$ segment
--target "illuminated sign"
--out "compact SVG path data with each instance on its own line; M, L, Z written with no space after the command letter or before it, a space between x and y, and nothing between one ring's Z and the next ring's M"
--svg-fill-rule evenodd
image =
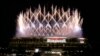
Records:
M47 40L48 43L66 43L66 41L65 37L48 37Z

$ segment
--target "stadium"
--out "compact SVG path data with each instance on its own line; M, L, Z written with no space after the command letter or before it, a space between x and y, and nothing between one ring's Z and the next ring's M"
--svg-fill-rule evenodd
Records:
M41 9L40 5L37 9L32 12L32 10L30 9L25 12L26 13L22 12L21 12L18 17L17 24L17 28L15 37L12 38L7 49L8 49L9 52L6 53L7 56L88 56L89 48L88 42L86 38L83 38L82 33L82 28L81 28L83 20L80 16L80 13L79 15L78 10L73 10L72 12L69 8L66 12L63 8L59 9L57 7L53 7L52 5L51 10L51 12L46 12L45 7L43 8L45 9Z
M36 56L87 56L89 53L89 46L87 40L88 39L82 38L72 38L68 39L62 38L58 39L60 38L56 39L58 38L55 39L55 38L50 39L52 38L44 38L46 39L40 38L31 38L33 39L28 38L25 38L21 39L12 39L12 40L9 45L9 48L12 48L10 52L11 52L11 56L12 55L16 54L16 56L18 55L23 56L33 56L31 55ZM47 41L50 40L52 41Z

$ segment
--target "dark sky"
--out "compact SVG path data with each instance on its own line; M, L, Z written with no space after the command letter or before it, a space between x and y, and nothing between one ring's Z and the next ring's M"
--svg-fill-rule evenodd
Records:
M1 13L2 11L2 15L0 19L2 21L1 25L2 24L1 34L2 38L1 36L0 39L1 45L5 45L3 46L7 45L7 42L8 44L10 40L9 39L13 37L15 33L16 27L16 22L17 16L20 12L24 10L24 11L28 8L32 7L33 9L38 6L39 3L41 6L45 6L43 5L47 6L45 7L49 9L52 4L55 6L56 5L59 7L63 6L64 8L68 8L68 7L72 9L76 8L80 11L81 15L84 19L83 26L83 33L84 37L88 38L89 42L90 43L91 43L93 47L95 47L99 48L98 44L99 45L100 44L99 40L100 40L98 36L97 38L98 33L97 32L99 31L98 27L99 29L98 19L99 19L97 15L98 15L97 12L98 14L98 9L99 5L97 5L96 1L86 1L82 0L84 1L80 0L79 1L77 0L78 1L72 0L74 1L68 0L39 0L41 1L37 0L20 0L22 1L18 0L12 0L14 1L7 0L9 1L3 1L2 8Z

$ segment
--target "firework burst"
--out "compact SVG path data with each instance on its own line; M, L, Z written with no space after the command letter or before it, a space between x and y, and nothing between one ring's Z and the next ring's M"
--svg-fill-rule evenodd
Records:
M17 24L18 22L17 27L17 31L16 36L19 37L25 37L40 36L62 36L71 37L82 36L82 31L81 27L83 20L80 16L80 15L77 10L74 10L72 11L69 9L66 11L65 12L63 8L59 9L56 8L58 7L53 7L52 5L51 10L51 12L46 12L45 6L43 10L42 10L40 6L35 10L33 11L30 9L24 13L20 13L18 17Z

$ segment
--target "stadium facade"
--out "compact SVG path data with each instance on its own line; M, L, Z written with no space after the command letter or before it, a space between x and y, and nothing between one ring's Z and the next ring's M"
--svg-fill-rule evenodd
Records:
M26 39L28 38L23 39L25 38L19 39L12 39L9 45L10 51L9 50L9 55L13 55L20 56L18 55L23 56L56 56L54 55L59 56L88 56L89 52L89 46L87 40L88 39L82 38L75 38L65 39L65 41L63 41L64 38L57 39L56 37L56 40L53 36L52 40L51 38L47 38L49 39L45 38L46 39L40 38L36 38L28 39L30 38ZM51 43L50 41L48 43L48 39L50 40L51 39Z

